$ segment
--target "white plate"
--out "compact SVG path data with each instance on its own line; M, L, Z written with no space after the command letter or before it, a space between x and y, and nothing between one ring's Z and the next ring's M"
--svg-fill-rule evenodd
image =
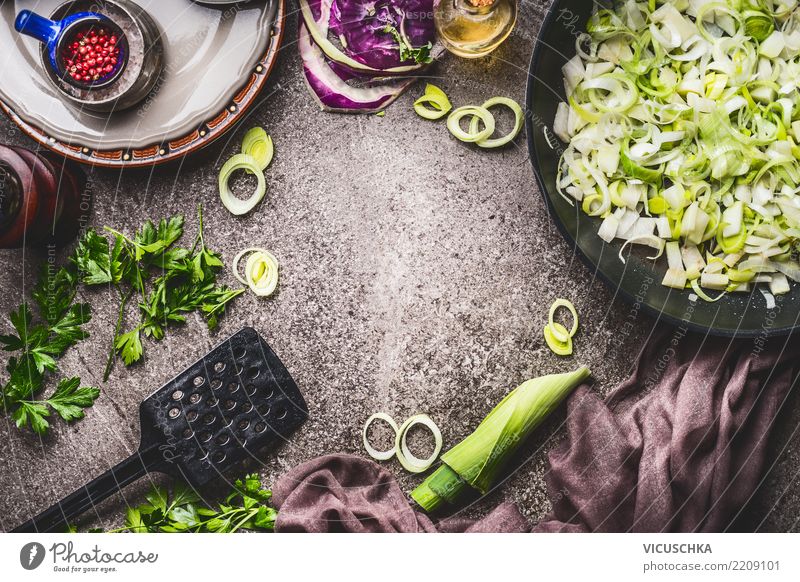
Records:
M225 109L249 78L269 46L279 0L254 0L245 4L214 7L202 6L189 0L135 0L149 12L162 31L165 55L164 73L152 93L137 106L125 111L103 114L82 111L62 99L46 78L39 65L39 45L34 39L20 36L12 27L19 10L28 9L49 16L62 1L56 0L15 0L0 2L0 45L3 76L0 80L0 99L24 122L41 130L58 141L87 148L131 150L182 138Z

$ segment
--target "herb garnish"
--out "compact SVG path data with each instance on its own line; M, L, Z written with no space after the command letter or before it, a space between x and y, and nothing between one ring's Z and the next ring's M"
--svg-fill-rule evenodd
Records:
M128 508L124 526L109 532L155 533L183 533L187 532L232 533L242 530L273 531L278 511L268 505L272 495L271 491L264 488L258 475L254 473L235 481L233 491L214 509L203 506L200 498L196 492L187 485L180 482L176 483L171 494L164 488L153 485L151 491L145 496L147 503ZM71 532L77 531L75 527L70 527ZM90 530L96 532L102 530Z
M198 208L199 232L191 249L175 245L183 235L184 219L181 215L161 220L157 225L149 220L131 237L106 226L107 236L90 229L79 243L74 259L79 271L82 282L87 285L111 285L119 292L120 304L113 340L103 380L108 379L116 354L120 356L126 365L131 365L143 357L142 335L155 340L162 340L169 325L184 324L187 314L197 311L205 316L209 329L214 329L228 302L243 292L217 284L217 276L224 266L218 254L206 247L203 238L202 208ZM138 296L139 321L132 329L122 332L127 303L134 295Z
M91 406L99 394L99 390L91 387L80 387L80 378L61 379L53 393L44 399L38 397L44 388L47 374L57 372L57 360L71 347L89 335L82 327L92 319L89 304L75 302L78 279L75 267L68 265L53 272L53 268L46 264L32 292L39 316L37 323L30 305L26 301L8 316L16 333L0 336L0 344L6 352L15 352L6 367L10 377L0 390L3 411L9 413L19 429L28 426L37 434L45 434L50 425L47 419L55 411L66 423L84 418L84 409Z

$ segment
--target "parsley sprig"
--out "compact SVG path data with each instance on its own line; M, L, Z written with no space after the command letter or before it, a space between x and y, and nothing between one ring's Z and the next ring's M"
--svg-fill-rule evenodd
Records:
M183 235L184 218L179 215L161 220L158 224L148 221L133 235L129 236L106 226L105 235L90 229L79 243L74 258L82 282L89 286L110 285L118 291L120 302L113 340L103 380L108 378L116 356L120 356L127 366L141 360L144 354L142 336L158 341L162 339L170 326L185 323L187 314L194 312L203 313L209 328L214 329L229 302L244 291L217 284L217 276L224 266L218 254L206 247L203 236L202 208L198 208L199 231L192 248L186 248L176 245ZM134 296L138 297L138 322L126 331L122 330L128 303Z
M432 48L431 41L422 46L414 48L410 40L405 33L400 30L392 24L388 23L382 28L383 32L391 35L398 44L399 56L401 62L412 60L419 64L427 64L433 61L431 54Z
M269 503L272 496L271 491L263 487L258 474L251 474L242 479L236 480L232 492L214 508L204 506L196 492L183 483L176 483L171 494L165 488L154 486L145 497L146 503L128 508L124 527L111 531L116 532L151 533L161 532L166 533L201 532L212 533L232 533L242 530L273 531L277 512Z
M38 319L30 305L26 301L8 316L15 332L0 336L0 344L5 351L15 353L10 357L6 367L9 377L0 390L3 412L10 414L19 429L28 426L37 434L45 434L50 426L48 419L54 412L67 423L84 418L84 409L90 407L99 395L99 389L81 386L79 377L61 379L50 397L41 398L48 374L57 372L57 361L71 347L89 335L82 327L91 320L91 310L88 304L75 302L78 280L76 269L71 264L56 270L51 264L46 263L32 292L32 297L38 312Z

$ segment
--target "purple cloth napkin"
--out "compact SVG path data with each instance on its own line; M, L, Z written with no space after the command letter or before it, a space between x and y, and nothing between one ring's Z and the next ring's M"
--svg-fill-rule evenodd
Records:
M453 519L444 521L435 526L428 517L413 510L392 474L372 461L351 455L328 455L309 461L294 468L280 478L273 488L273 502L279 510L276 526L277 532L354 532L358 533L385 532L415 533L422 532L526 532L531 527L512 504L502 504L482 520Z
M800 361L796 339L749 340L706 338L664 326L657 330L641 354L632 376L615 390L604 403L585 387L579 388L568 400L567 429L569 438L549 454L551 467L545 479L553 506L552 513L534 529L540 532L627 532L719 532L729 527L757 489L767 458L768 439L773 423L797 376Z

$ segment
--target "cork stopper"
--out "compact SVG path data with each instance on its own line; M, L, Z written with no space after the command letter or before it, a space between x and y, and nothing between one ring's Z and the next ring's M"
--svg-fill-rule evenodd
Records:
M477 8L482 8L491 6L495 1L496 0L467 0L468 3Z

